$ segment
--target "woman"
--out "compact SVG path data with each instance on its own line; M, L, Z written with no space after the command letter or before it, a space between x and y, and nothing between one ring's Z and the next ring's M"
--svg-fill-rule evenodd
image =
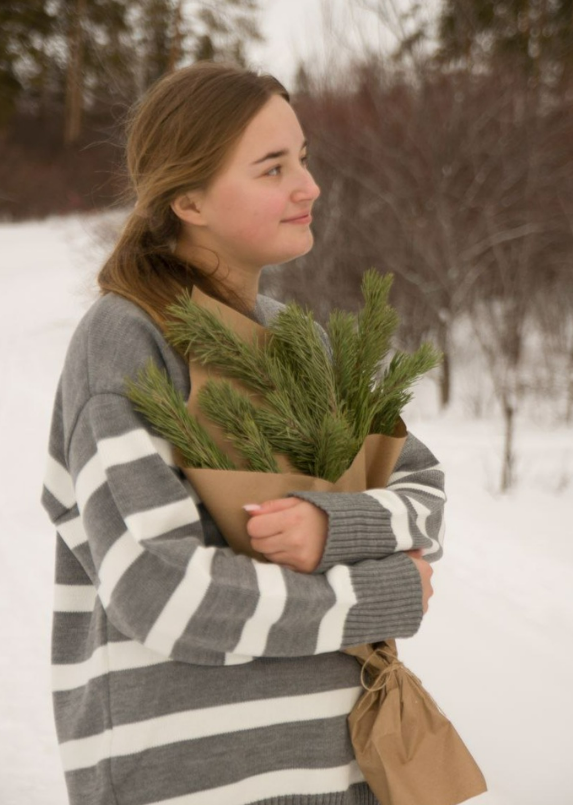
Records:
M305 138L283 87L273 78L205 62L173 73L158 82L133 113L126 157L138 200L118 244L99 276L102 292L73 335L57 394L43 502L57 530L56 592L53 637L53 676L56 723L71 804L89 805L171 803L179 805L372 805L376 803L353 757L345 719L361 692L359 664L341 649L366 642L416 633L431 592L429 565L420 552L439 557L443 496L441 470L431 453L410 435L388 489L355 494L309 495L252 507L249 531L254 546L271 560L267 565L232 553L175 464L169 447L134 410L125 394L125 381L153 357L186 397L190 393L187 365L164 339L165 306L192 284L267 323L280 306L256 293L262 266L281 263L307 252L312 247L311 210L320 192L307 168Z

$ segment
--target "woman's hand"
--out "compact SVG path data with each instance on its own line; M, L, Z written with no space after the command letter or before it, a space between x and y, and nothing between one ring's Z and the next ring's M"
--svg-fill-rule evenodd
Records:
M250 516L247 528L253 549L264 555L268 560L299 572L310 573L316 569L320 563L323 553L328 531L328 515L312 503L295 498L284 498L267 501L259 507L254 505L244 507Z
M422 550L412 550L406 552L416 566L420 574L422 587L423 611L424 615L428 609L429 598L433 595L433 589L431 583L431 577L433 573L433 570L430 564L422 558Z

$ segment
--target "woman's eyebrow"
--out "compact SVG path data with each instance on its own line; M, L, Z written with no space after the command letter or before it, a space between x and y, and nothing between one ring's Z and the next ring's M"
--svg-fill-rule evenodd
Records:
M282 150L268 153L263 157L250 164L255 165L271 159L275 159L280 158L289 154L288 148ZM301 146L301 150L308 146L308 140L305 139Z

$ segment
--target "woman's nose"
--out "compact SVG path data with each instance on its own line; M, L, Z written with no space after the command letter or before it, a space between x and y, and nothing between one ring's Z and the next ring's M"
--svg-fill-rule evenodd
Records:
M302 200L307 199L314 200L319 197L321 192L319 187L312 175L306 168L302 174L300 182L296 185L295 195L296 199Z

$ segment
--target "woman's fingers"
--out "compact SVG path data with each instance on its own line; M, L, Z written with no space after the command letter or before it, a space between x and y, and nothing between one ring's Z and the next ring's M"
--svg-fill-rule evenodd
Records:
M311 572L320 564L328 531L328 519L326 514L311 503L294 498L268 501L255 510L247 509L252 515L247 522L247 530L253 549L265 556L275 563L280 564L300 572Z
M243 506L244 510L250 515L254 516L282 511L292 508L297 505L301 501L295 497L283 498L270 500L260 504L254 504L248 503Z
M424 615L427 612L430 598L433 594L433 589L431 583L431 578L433 574L433 570L430 564L426 560L415 554L421 554L421 551L413 550L407 552L413 562L418 570L420 577L422 588L422 606Z

